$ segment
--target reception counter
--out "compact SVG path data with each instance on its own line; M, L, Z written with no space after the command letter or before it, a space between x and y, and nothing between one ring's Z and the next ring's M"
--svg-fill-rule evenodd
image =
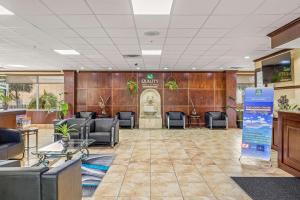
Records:
M282 169L295 176L300 177L300 112L285 112L281 111L283 112L278 112L278 166Z
M24 115L26 114L26 110L3 110L5 111L0 111L0 128L16 128L16 116L20 115Z

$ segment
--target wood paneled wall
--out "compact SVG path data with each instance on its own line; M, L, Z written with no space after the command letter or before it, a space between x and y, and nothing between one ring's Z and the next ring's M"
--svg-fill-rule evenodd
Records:
M139 93L131 95L127 89L127 81L130 79L135 79L139 84L141 79L146 77L148 73L152 73L159 82L158 88L156 88L160 93L162 100L162 115L164 119L164 113L168 111L182 111L189 115L192 110L191 99L194 103L197 111L202 117L202 123L204 123L203 115L207 111L224 111L227 101L226 95L236 93L236 83L234 84L236 80L235 72L228 73L224 72L80 72L76 74L77 80L73 87L75 88L77 94L74 106L75 111L95 111L100 112L98 104L100 95L105 99L111 96L109 101L107 110L110 115L115 115L116 112L121 111L132 111L136 112L137 120L138 124L139 106L139 98L143 89L140 83L139 86ZM171 78L176 79L179 85L179 90L171 91L163 86ZM65 86L65 88L69 88L73 86ZM227 90L233 91L230 94ZM231 85L227 87L226 83Z

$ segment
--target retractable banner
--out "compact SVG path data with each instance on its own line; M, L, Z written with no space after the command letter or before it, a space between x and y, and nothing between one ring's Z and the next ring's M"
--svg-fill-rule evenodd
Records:
M272 128L273 124L273 115L274 93L274 88L248 88L245 90L244 103L243 126L242 145L241 156L251 157L268 161L271 159Z

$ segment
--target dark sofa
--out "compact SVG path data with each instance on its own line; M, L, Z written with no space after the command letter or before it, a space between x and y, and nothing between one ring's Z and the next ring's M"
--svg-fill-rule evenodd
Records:
M102 144L104 143L109 144L113 147L115 144L119 142L119 120L116 118L100 118L96 119L93 119L87 122L86 131L86 138L92 139L96 140L95 144Z
M57 167L50 169L47 167L20 167L0 166L0 199L11 200L81 200L82 198L81 163L80 159L68 161Z
M128 127L132 129L134 128L135 124L135 112L127 111L121 111L123 112L118 112L116 115L116 116L119 120L119 123L120 127Z
M24 143L22 133L21 131L13 129L10 129L0 128L0 160L17 159L23 158L24 154Z
M186 120L185 117L185 113L183 112L172 111L170 112L166 112L166 127L169 129L173 127L178 128L182 127L181 128L185 129L185 124Z
M97 117L97 113L96 112L83 111L75 113L75 116L73 117L78 118L91 119L95 119Z
M224 112L212 111L210 112L206 112L205 115L205 119L206 127L211 129L216 128L228 128L228 117L226 113Z

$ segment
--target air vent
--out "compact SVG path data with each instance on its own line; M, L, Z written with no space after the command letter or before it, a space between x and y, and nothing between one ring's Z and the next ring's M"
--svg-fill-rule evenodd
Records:
M135 54L126 54L128 55L123 55L124 58L137 58L141 57L141 55Z
M160 32L156 31L148 31L144 32L144 35L147 36L155 36L160 35Z
M229 69L241 69L241 67L232 67Z

